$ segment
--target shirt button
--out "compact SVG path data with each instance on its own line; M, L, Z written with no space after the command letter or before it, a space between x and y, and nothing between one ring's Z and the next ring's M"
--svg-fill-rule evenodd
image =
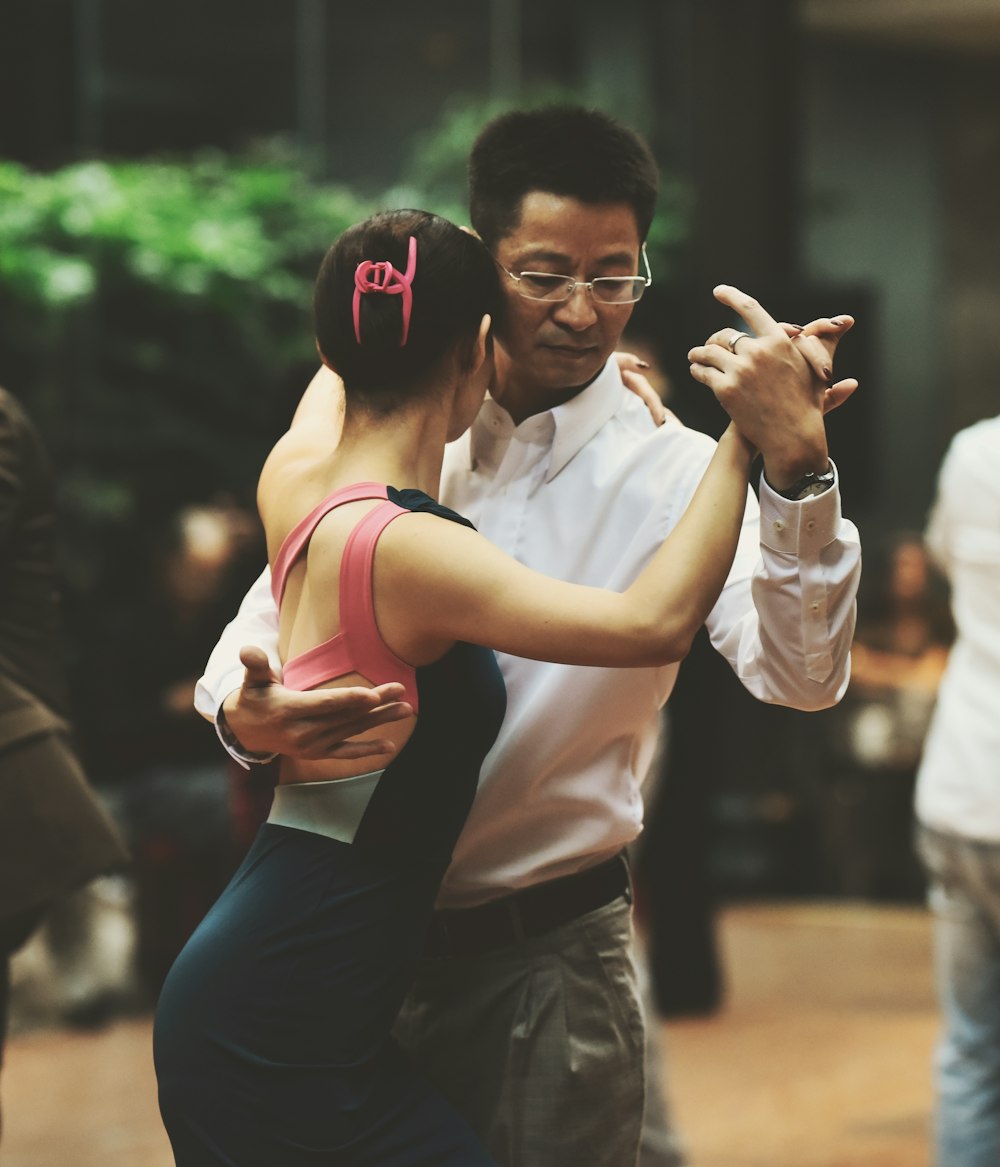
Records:
M815 527L815 520L809 519L806 524L807 530L812 531Z
M813 601L810 605L811 610L814 612L818 612L820 608L820 605L818 601Z
M779 532L783 531L785 528L785 523L779 519L774 521L774 529Z

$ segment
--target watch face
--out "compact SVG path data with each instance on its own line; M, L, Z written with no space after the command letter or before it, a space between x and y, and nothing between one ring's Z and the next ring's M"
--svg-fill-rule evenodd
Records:
M832 469L821 474L811 473L805 475L790 488L786 491L778 492L784 497L792 501L799 501L823 493L833 485L836 478Z

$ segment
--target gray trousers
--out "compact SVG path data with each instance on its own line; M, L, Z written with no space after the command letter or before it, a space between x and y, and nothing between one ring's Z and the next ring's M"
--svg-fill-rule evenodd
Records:
M646 1076L645 1105L638 1162L638 1167L685 1167L687 1161L682 1142L675 1128L668 1102L666 1075L666 1059L663 1026L653 1001L651 980L648 972L645 949L641 945L636 960L639 976L640 992L646 1026L646 1045L645 1068Z
M467 1119L503 1167L633 1167L639 1157L646 1083L644 1018L635 965L630 905L622 898L542 937L479 956L423 961L396 1026L396 1036L440 1090ZM643 1167L673 1167L677 1158L648 1158L644 1152Z

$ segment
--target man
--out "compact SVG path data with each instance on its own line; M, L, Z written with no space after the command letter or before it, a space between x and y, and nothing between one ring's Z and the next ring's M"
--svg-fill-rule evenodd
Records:
M655 747L659 710L670 694L678 667L609 671L500 657L508 694L508 717L482 772L479 793L447 876L429 952L399 1023L398 1036L508 1167L622 1167L637 1160L644 1099L642 1021L631 954L629 891L621 851L642 827L639 784ZM656 198L657 168L646 146L626 127L599 112L562 108L507 114L484 128L470 160L471 219L500 267L506 306L496 330L496 387L469 433L447 450L441 496L501 547L534 569L582 584L621 589L632 581L682 513L711 454L712 442L672 421L658 429L641 401L625 392L613 351L648 278L643 249ZM840 518L836 475L827 457L823 412L830 399L793 342L757 305L729 289L718 292L764 334L755 340L730 328L691 354L695 375L711 387L764 458L763 519L752 495L734 568L708 624L716 646L759 698L810 709L835 703L846 687L858 564L857 532ZM243 689L236 653L246 644L276 645L274 605L263 581L255 587L214 653L197 695L198 708L249 749L307 754L316 749L309 700L331 702L330 694L291 694L272 682L256 656ZM335 390L318 377L306 404L334 430ZM850 320L825 323L826 357Z
M36 929L52 900L104 872L123 865L127 858L116 832L86 782L69 740L52 562L52 498L50 472L38 435L15 399L0 388L0 1061L2 1057L9 991L9 959Z
M931 883L939 999L943 1017L943 1031L936 1056L937 1162L941 1167L982 1167L1000 1162L1000 781L1000 493L994 473L1000 454L999 416L972 426L954 437L940 471L937 495L927 531L927 545L950 582L957 638L951 652L918 773L916 797L920 849Z

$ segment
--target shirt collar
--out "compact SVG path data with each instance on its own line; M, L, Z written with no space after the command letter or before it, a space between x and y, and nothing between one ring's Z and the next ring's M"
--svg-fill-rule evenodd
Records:
M533 430L533 436L547 424L553 427L551 450L545 481L551 481L613 416L621 404L624 388L617 362L612 356L598 376L584 389L574 397L551 410L527 419L520 427L515 427L507 411L488 395L470 431L468 444L469 468L473 470L488 448L498 440L508 439L529 429Z
M621 405L624 388L617 361L612 356L596 379L577 395L552 410L555 432L546 481L551 481L614 415Z

